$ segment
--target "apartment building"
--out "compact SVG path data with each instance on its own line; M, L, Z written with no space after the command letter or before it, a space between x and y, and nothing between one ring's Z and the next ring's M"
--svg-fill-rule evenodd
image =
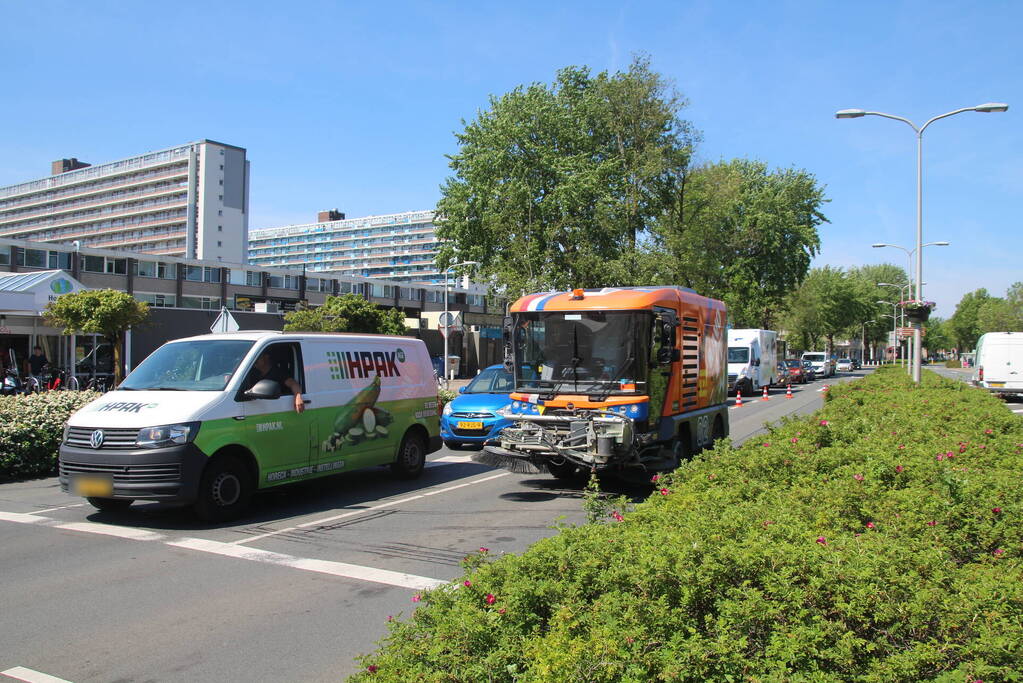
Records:
M252 230L249 236L248 263L266 266L301 268L314 272L327 271L348 275L420 283L435 282L443 278L434 262L440 243L435 234L434 211L426 210L348 219L340 211L319 212L317 223Z
M51 243L77 244L81 247L112 249L174 257L243 263L247 260L248 236L249 165L244 148L205 139L96 166L72 158L54 161L49 177L0 188L0 237Z

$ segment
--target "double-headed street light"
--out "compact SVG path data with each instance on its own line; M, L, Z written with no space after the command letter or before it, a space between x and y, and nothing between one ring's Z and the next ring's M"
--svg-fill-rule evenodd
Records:
M879 300L874 303L894 306L892 314L883 314L879 317L891 317L893 321L892 340L893 344L893 348L898 348L900 347L897 330L899 319L899 317L896 311L898 303L881 300ZM895 359L893 355L893 364Z
M915 277L916 287L915 300L922 301L922 187L922 134L930 124L938 120L962 113L972 111L984 113L1001 112L1007 111L1008 105L1004 103L985 103L977 106L962 108L933 117L924 124L918 127L910 120L896 115L859 109L847 109L836 112L836 118L857 118L869 115L878 116L904 122L915 131L917 139L917 221L916 244L916 272ZM921 370L920 364L921 342L921 335L914 332L914 346L915 356L912 375L914 383L919 383Z
M446 327L444 331L444 356L442 364L444 376L444 384L445 388L449 387L450 376L449 351L449 345L448 341L452 325L451 326L452 319L449 310L448 301L449 297L448 290L448 273L454 269L465 266L474 265L479 265L479 262L473 261L466 261L458 263L454 263L448 266L444 271L444 311L442 322Z

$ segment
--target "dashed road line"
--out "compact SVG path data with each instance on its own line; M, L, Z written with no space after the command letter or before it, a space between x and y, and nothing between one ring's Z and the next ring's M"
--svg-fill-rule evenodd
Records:
M300 557L204 539L192 538L170 538L160 533L147 530L86 522L62 523L58 520L33 514L13 513L0 511L0 520L24 524L30 524L83 533L104 535L145 542L158 542L170 547L174 547L336 576L415 590L421 590L438 587L448 581L371 567L332 561ZM44 683L48 681L61 681L55 678L23 678L19 680ZM12 669L1 673L9 676ZM392 501L392 505L402 501Z
M70 681L24 667L18 666L0 672L0 675L6 676L16 680L24 681L28 683L71 683Z

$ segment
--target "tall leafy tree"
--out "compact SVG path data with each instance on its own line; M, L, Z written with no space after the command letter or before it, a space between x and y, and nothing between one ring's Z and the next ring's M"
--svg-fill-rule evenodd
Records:
M383 310L357 294L345 294L340 296L328 296L323 305L310 309L302 309L286 313L284 330L288 332L336 332L405 335L409 332L402 312L394 308Z
M931 317L924 325L924 335L922 340L922 344L927 350L930 353L949 350L953 345L952 339L948 332L948 328L947 321L941 318Z
M625 284L632 278L637 243L672 200L688 164L696 136L692 126L678 116L687 103L662 76L651 70L647 58L636 58L626 72L591 74L587 68L571 67L559 71L553 84L536 83L490 99L490 106L457 134L459 152L449 157L453 175L444 183L437 209L438 236L446 241L437 259L442 267L456 258L479 261L481 275L512 294L525 291Z
M660 219L648 242L645 257L659 280L684 284L710 296L721 298L728 304L731 323L738 327L775 327L786 297L802 282L820 245L817 227L827 221L820 208L828 201L813 175L798 169L770 170L765 163L743 159L696 167L677 184L678 191L670 211Z
M800 286L790 295L784 325L799 346L805 349L815 349L822 339L826 342L826 352L830 354L834 351L834 342L837 335L867 320L874 310L870 302L871 290L861 278L848 276L841 268L825 267L812 269Z
M874 321L866 326L865 333L868 343L887 343L893 326L891 318L893 304L901 301L902 288L909 282L905 269L900 266L888 263L882 264L870 264L849 269L848 274L852 277L859 278L870 291L867 303L874 309L869 319ZM859 335L863 328L857 328L854 334ZM888 301L887 305L875 303L879 301ZM882 286L881 283L898 286Z
M127 293L110 289L99 290L86 290L62 295L48 304L44 312L44 318L49 325L62 328L63 333L67 335L79 333L102 335L113 349L115 385L123 379L123 347L126 330L147 321L149 313L148 304L137 300Z
M961 352L973 350L977 340L982 332L978 320L979 311L984 304L992 298L984 287L963 295L955 311L948 321L949 333L954 341L957 349Z

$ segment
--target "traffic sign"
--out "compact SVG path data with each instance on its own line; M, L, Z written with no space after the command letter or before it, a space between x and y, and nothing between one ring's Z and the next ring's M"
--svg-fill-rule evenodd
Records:
M236 319L231 314L226 307L222 307L220 314L210 328L211 332L215 333L238 332L240 327Z

